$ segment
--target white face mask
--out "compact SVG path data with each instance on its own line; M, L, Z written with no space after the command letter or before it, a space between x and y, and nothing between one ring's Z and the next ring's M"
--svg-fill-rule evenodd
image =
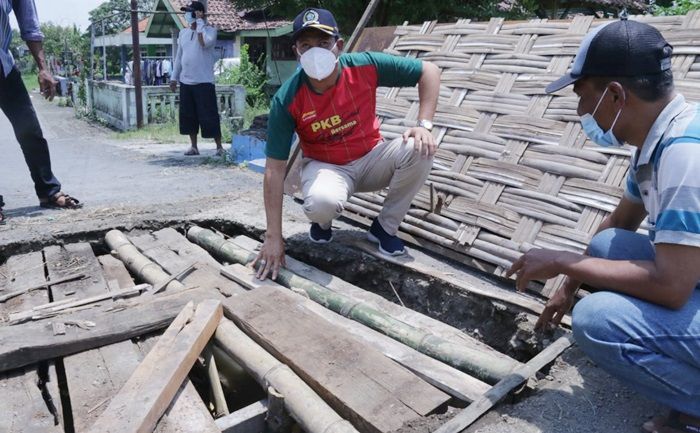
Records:
M301 65L306 74L310 77L317 80L322 80L330 76L335 69L338 60L336 56L332 51L336 45L336 44L330 49L326 49L319 47L314 47L309 49L301 55L300 60Z
M594 116L607 92L607 88L606 88L595 107L593 113L587 113L581 116L581 122L584 133L595 143L603 147L620 147L622 144L613 133L613 129L621 113L622 109L621 107L618 111L609 130L605 131L601 128L595 119Z

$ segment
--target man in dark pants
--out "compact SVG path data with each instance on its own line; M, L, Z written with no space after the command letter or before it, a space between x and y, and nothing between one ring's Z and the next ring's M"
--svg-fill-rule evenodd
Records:
M39 22L33 0L0 0L0 107L12 124L18 142L19 142L35 185L35 190L42 207L51 208L72 209L80 207L79 201L61 192L61 184L52 172L48 145L44 137L26 88L16 67L9 49L12 35L9 20L9 13L14 11L19 25L21 34L32 54L39 70L38 79L42 95L51 101L55 95L56 82L49 72L45 60L42 43L43 35L39 29ZM6 222L2 210L4 203L0 195L0 224Z
M217 32L215 28L207 24L205 20L205 9L203 3L193 0L189 6L180 9L185 12L184 16L189 26L180 31L177 44L177 52L174 62L170 88L174 92L180 82L179 126L181 135L190 135L191 147L184 155L198 155L197 135L201 127L202 138L214 138L217 148L217 155L224 155L224 150L221 143L220 122L216 98L214 79L215 46Z

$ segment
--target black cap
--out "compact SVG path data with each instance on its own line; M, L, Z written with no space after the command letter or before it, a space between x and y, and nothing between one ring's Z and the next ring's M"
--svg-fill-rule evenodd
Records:
M657 74L671 69L671 57L673 49L657 29L650 25L636 21L624 19L601 25L586 35L575 58L570 72L547 86L546 93L553 93L575 82L585 76L623 76L628 77Z
M201 2L197 1L192 1L188 6L182 7L180 9L181 11L192 12L197 11L206 12L204 6Z
M338 26L334 17L331 12L325 9L315 8L308 8L298 14L293 23L293 34L292 38L294 42L304 30L311 28L317 29L331 36L338 38L340 37Z

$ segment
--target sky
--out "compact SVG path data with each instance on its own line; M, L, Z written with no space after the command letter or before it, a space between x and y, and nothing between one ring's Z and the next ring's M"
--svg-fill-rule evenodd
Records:
M51 21L56 24L64 26L76 25L82 30L88 29L89 21L89 11L93 9L106 0L34 0L35 4L37 8L40 21L45 22ZM17 25L13 15L13 27L17 29Z

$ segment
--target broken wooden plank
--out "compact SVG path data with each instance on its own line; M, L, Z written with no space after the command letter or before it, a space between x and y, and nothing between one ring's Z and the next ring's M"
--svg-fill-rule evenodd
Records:
M428 414L448 401L449 397L399 365L384 357L381 353L349 336L341 329L302 306L304 298L289 291L270 287L262 287L225 302L226 313L255 340L279 359L287 364L344 417L352 422L359 430L371 432L388 432L400 428L405 422Z
M186 378L183 384L165 413L160 419L154 433L220 433L210 412L189 378ZM138 339L136 343L142 354L142 360L155 347L160 335L153 335L143 339ZM129 378L131 374L122 382L122 386Z
M521 367L495 385L479 399L472 403L448 422L435 431L435 433L458 433L465 429L491 408L516 387L524 382L542 368L554 360L565 350L572 345L574 341L572 333L559 338Z
M363 289L337 277L308 264L295 259L289 256L285 256L287 268L291 271L303 277L322 285L335 292L343 293L356 299L364 301L376 308L396 318L417 328L423 329L444 339L454 344L468 346L487 353L493 356L513 361L510 357L496 350L475 338L447 324L426 315L401 306L387 300L381 296ZM257 241L245 236L238 236L230 240L235 244L252 252L259 248L261 244Z
M26 367L7 372L0 373L0 404L3 414L0 418L0 431L10 433L61 433L65 430L62 425L62 407L57 382L56 368L53 362L29 366L32 362L28 362ZM44 262L41 251L27 254L10 257L5 264L6 284L7 289L14 291L27 287L45 283ZM15 297L0 305L0 312L3 316L11 309L25 309L48 302L49 298L46 291L33 291ZM49 338L55 338L49 325L45 332ZM27 335L20 335L25 345L29 340ZM42 389L46 389L47 401L42 396ZM8 326L2 326L0 329L7 330Z
M81 307L89 305L95 306L99 306L98 302L109 300L113 301L139 295L143 292L152 288L151 284L143 284L126 289L113 291L104 294L92 296L74 300L66 299L37 306L29 310L9 314L9 325L15 325L30 320L39 320L52 317L68 311L72 311L77 307Z
M224 417L217 419L215 422L221 433L259 433L265 431L265 419L268 409L267 400L262 400L257 402L236 411Z
M303 289L311 299L334 311L383 333L413 348L462 370L488 383L496 383L517 367L520 363L496 351L492 352L481 350L482 343L471 345L454 343L421 328L409 324L378 309L373 305L340 292L336 292L292 272L285 268L280 268L276 281L286 287ZM223 238L219 235L209 230L194 226L187 231L189 237L229 261L246 264L254 258L255 254Z
M125 341L94 349L102 358L95 364L86 364L85 368L72 372L71 381L83 385L69 388L75 431L84 432L103 412L143 359L149 349L148 344ZM213 427L213 420L191 383L187 380L173 402L159 422L155 432L160 433L214 433L219 431ZM122 262L108 255L98 257L106 279L117 282L122 287L133 287L134 283ZM154 336L147 339L149 343L158 338Z
M87 363L81 368L72 370L67 380L75 432L84 432L104 411L113 397L118 391L138 365L143 357L138 347L129 340L90 350L97 355L91 358L92 363ZM120 287L127 289L135 285L121 262L110 256L101 256L97 258L106 280L115 280Z
M222 319L215 335L217 346L252 375L261 386L273 385L278 392L285 396L285 407L305 432L312 433L358 433L356 429L347 421L342 418L299 377L286 365L281 363L238 328L234 323L227 319Z
M0 327L0 372L46 360L81 352L160 330L168 326L188 301L197 302L208 299L223 299L219 292L198 287L177 292L160 294L147 299L139 298L122 303L123 310L112 310L112 307L96 308L58 316L65 322L92 321L97 325L89 330L74 326L69 326L65 335L54 336L48 321L31 322L11 327Z
M221 302L209 300L202 302L195 307L194 303L189 303L171 324L117 395L113 398L108 407L88 431L96 433L113 432L152 432L160 418L173 400L198 356L214 333L222 316Z
M18 289L2 295L0 295L0 303L29 292L44 288L48 288L53 285L75 280L86 278L86 275L82 273L78 273L76 274L70 275L53 280L42 282L26 287Z
M188 285L196 285L201 287L216 288L226 295L231 295L245 292L239 286L228 279L221 276L218 271L221 265L201 247L190 242L183 236L173 229L164 229L154 233L137 236L129 236L129 240L146 256L169 274L174 275L182 270L183 263L197 264L197 268L187 276Z
M110 248L115 252L117 256L127 267L130 271L140 279L153 285L157 285L164 281L169 280L166 286L166 290L181 290L185 287L181 282L171 279L169 274L163 271L161 267L154 263L147 257L140 252L127 238L123 233L117 230L111 230L105 236L105 241ZM181 265L179 269L184 268Z
M458 370L419 352L367 327L325 308L314 302L308 300L303 302L304 307L321 316L330 322L341 327L354 336L378 350L388 357L401 364L432 385L461 400L469 402L477 399L484 393L490 389L489 385ZM255 278L255 272L250 268L237 264L222 267L222 272L226 271L241 284L251 289L266 286L284 288L270 280L261 281Z

